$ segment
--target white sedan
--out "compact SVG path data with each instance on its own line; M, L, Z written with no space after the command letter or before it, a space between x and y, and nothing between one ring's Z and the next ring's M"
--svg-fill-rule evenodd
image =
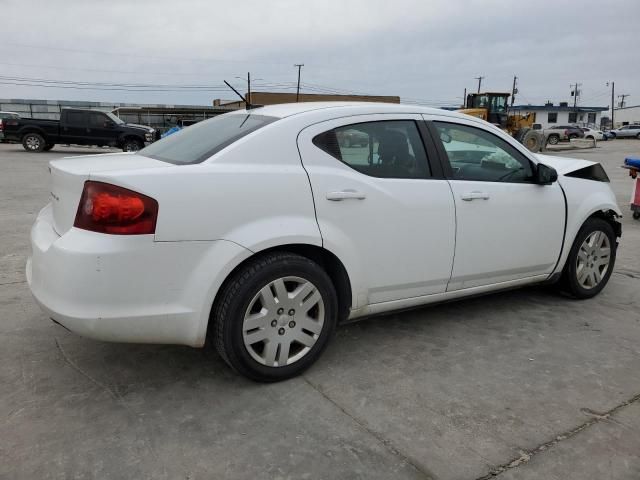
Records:
M599 141L605 141L608 139L607 138L602 131L586 127L582 127L581 129L584 133L584 138Z
M318 358L340 321L532 284L552 283L576 298L590 298L602 290L612 273L620 231L620 212L602 166L591 161L535 155L490 123L458 113L415 106L366 103L299 103L232 112L197 124L136 152L70 158L51 161L51 201L39 214L31 233L32 255L27 264L27 281L37 301L51 318L78 334L107 341L182 344L201 348L209 340L229 365L249 378L274 382L300 373ZM359 142L340 142L348 134Z

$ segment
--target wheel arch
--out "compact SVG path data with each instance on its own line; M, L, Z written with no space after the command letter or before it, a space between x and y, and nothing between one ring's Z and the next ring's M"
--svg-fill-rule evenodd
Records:
M622 215L618 210L606 205L601 205L590 210L587 214L583 216L580 222L576 222L570 231L566 231L566 236L560 260L551 276L559 274L563 272L568 258L569 253L575 241L580 230L589 219L594 218L598 218L602 219L611 225L618 240L622 234L622 225L619 219Z
M255 252L240 262L228 273L218 289L211 304L207 329L207 339L209 335L208 331L211 324L211 316L214 310L222 292L227 284L235 274L249 262L274 252L283 252L296 254L312 260L323 268L330 278L336 290L338 305L338 322L348 319L353 297L351 282L347 271L342 261L334 254L325 248L310 244L292 243L274 246Z
M129 140L134 140L138 142L143 146L144 146L144 138L141 136L135 133L127 132L128 133L124 133L119 137L118 142L118 146L120 147L124 146L125 142Z
M43 137L46 143L48 139L48 136L44 131L43 129L36 127L32 126L28 126L21 130L20 131L20 139L21 143L24 139L26 135L35 133Z

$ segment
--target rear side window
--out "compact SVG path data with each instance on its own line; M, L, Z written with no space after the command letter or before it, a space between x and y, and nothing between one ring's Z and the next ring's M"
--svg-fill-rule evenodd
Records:
M193 164L200 163L219 151L245 136L277 120L277 117L249 114L225 114L196 124L164 138L139 151L140 155L175 164Z
M73 125L85 125L87 122L87 113L83 112L72 111L67 113L66 119L68 124Z
M424 146L415 122L410 120L391 120L374 122L360 123L339 127L317 135L313 140L314 145L359 172L369 176L383 178L425 178L431 176Z

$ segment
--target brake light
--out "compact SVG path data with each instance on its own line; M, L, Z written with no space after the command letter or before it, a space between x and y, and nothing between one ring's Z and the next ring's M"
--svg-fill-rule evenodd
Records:
M567 138L569 135L569 130L565 130L564 133L564 134Z
M110 234L127 235L154 234L158 212L158 204L156 200L131 190L107 183L91 181L86 181L75 218L74 227L91 231Z
M3 131L3 122L1 118L0 121L0 131Z

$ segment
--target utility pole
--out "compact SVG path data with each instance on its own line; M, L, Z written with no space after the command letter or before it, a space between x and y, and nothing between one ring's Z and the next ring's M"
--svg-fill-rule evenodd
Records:
M474 77L477 81L478 79L478 88L477 92L479 95L481 88L481 86L482 80L486 77L482 76L478 76L480 77Z
M296 103L299 102L300 84L301 72L301 68L305 65L303 64L296 64L293 66L298 68L297 91L296 89Z
M513 82L511 100L511 107L513 107L514 106L515 96L518 92L517 85L517 81L518 77L514 75Z
M248 72L247 75L247 106L250 107L251 103L251 83L250 72Z
M622 94L618 95L618 98L621 98L620 105L619 103L619 108L623 108L625 107L625 103L624 101L626 97L631 96L628 94Z
M573 108L575 113L577 110L577 99L580 94L579 88L581 84L576 82L576 84L569 85L572 89L571 94L574 98L574 104Z
M615 99L615 82L611 81L611 89L612 87L611 94L611 127L609 128L614 129L615 127L614 121ZM609 84L609 82L607 82L607 87Z
M463 101L463 108L466 108L467 106L467 89L466 86L464 90Z

